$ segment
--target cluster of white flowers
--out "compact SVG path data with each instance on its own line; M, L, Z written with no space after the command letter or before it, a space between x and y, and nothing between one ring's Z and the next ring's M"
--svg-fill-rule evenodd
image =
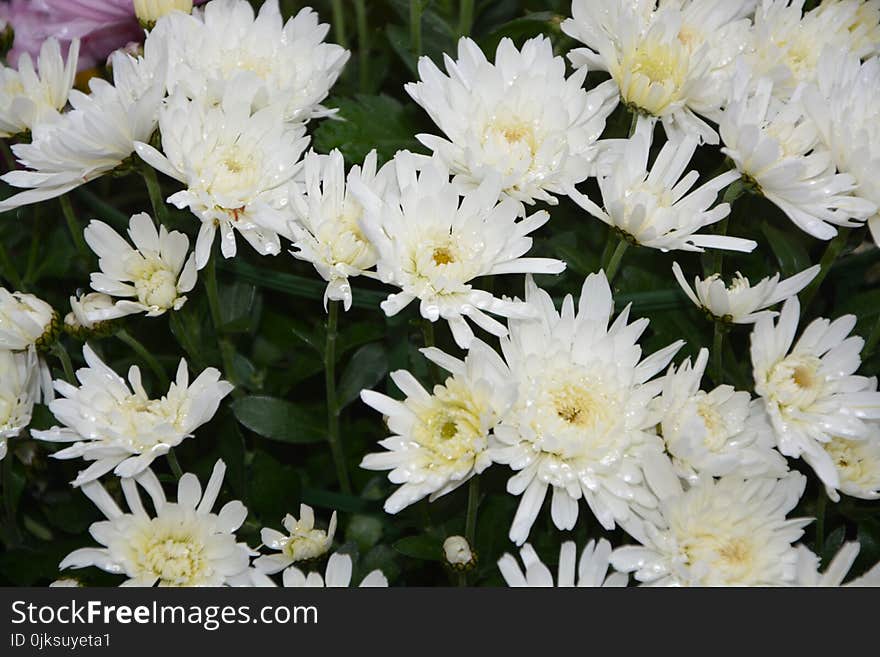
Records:
M528 541L542 511L559 531L574 530L587 512L605 532L621 528L636 543L614 547L606 538L588 540L578 560L574 541L561 542L556 586L626 586L631 578L649 585L842 585L859 547L847 543L822 574L818 557L799 541L810 518L792 517L808 482L786 459L804 458L830 498L880 499L880 396L876 378L859 374L864 339L851 335L857 318L815 319L801 331L800 291L823 280L830 262L752 283L740 273L727 285L717 266L689 282L678 262L669 263L685 296L715 324L716 344L674 364L682 339L645 354L640 342L650 322L614 305L613 278L627 244L662 252L754 251L759 245L731 220L732 205L742 192L763 196L809 237L831 241L841 229L866 226L880 239L880 9L875 1L833 0L804 13L802 0L575 0L561 30L580 44L565 57L555 54L550 38L501 39L492 58L465 36L441 68L424 56L406 92L443 133L415 135L430 154L400 151L383 164L375 150L347 169L342 153L310 150L313 122L335 114L323 104L351 53L325 41L329 28L307 7L285 22L276 0L255 9L245 0L136 2L137 15L146 31L143 50L111 54L112 81L92 77L87 93L73 88L80 46L46 39L35 66L29 55L0 71L0 128L20 166L0 178L21 191L0 202L0 212L59 197L105 174L143 171L156 209L164 200L193 218L189 236L142 212L130 217L126 239L103 220L91 220L81 237L98 258L88 292L76 291L65 319L35 295L0 288L0 459L7 455L7 441L28 428L35 403L46 403L59 425L29 434L47 443L73 443L50 455L89 462L73 482L107 518L90 528L100 547L79 548L61 561L60 569L96 566L137 586L275 586L278 572L284 586L349 586L356 564L345 552L330 553L323 575L314 568L332 550L338 523L335 510L324 530L307 504L281 521L286 533L263 527L259 552L237 538L248 510L237 500L214 512L226 467L218 460L204 489L194 473L181 474L173 450L214 418L233 386L213 367L192 379L185 359L160 397L149 395L136 365L125 380L103 361L101 347L84 344L85 367L54 380L45 359L62 327L86 340L141 315L154 318L180 310L195 291L199 269L213 276L217 232L220 256L234 258L241 237L262 257L288 253L311 264L325 283L324 311L353 305L352 278L365 276L392 289L379 308L390 318L416 302L425 322L444 321L462 357L426 345L421 355L449 374L428 389L408 370L390 374L404 400L363 389L360 399L383 416L389 435L360 462L363 469L385 471L397 488L383 504L389 515L448 494L492 467L510 466L506 492L520 499L508 533L523 562L505 553L497 567L510 586L554 586L554 576ZM555 299L532 278L564 272L563 260L531 255L534 237L552 218L548 210L565 198L607 227L610 259L583 281L579 298ZM749 323L753 385L723 383L721 336ZM478 560L469 535L447 537L441 556L463 576ZM177 500L169 502L153 466L163 456L177 474ZM524 298L501 295L487 279L499 275L524 277ZM626 138L602 138L611 113L631 114L632 128ZM116 476L129 511L123 511L100 478ZM156 170L171 179L177 191L156 200ZM698 151L725 163L708 176L698 171ZM362 577L359 586L388 586L376 569ZM712 356L720 364L709 389L703 381ZM876 568L852 584L879 583ZM147 513L138 486L153 502Z

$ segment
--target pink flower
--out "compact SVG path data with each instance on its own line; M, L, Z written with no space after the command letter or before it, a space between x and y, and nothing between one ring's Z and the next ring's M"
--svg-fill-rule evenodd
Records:
M8 2L0 2L0 18L11 24L15 31L15 41L7 59L9 65L16 66L20 55L26 51L35 57L46 37L55 36L64 47L74 38L81 39L79 70L86 69L105 62L110 53L132 41L142 41L144 33L135 16L133 0L12 0ZM195 0L199 4L205 0Z

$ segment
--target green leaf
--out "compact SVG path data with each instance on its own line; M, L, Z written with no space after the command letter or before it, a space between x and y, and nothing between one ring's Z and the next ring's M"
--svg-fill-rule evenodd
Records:
M259 322L261 307L261 299L256 293L256 288L253 284L238 281L228 286L221 286L218 292L220 303L220 311L222 323L221 328L224 333L248 333L255 329Z
M232 406L235 417L245 427L263 437L286 443L311 443L323 441L325 437L324 427L312 414L306 411L303 407L281 399L265 396L248 396L236 400Z
M250 486L248 500L248 508L268 526L280 528L281 521L288 512L298 515L301 493L299 477L294 468L283 464L263 450L256 450L250 468L251 480L259 481L259 485Z
M808 253L791 232L783 232L766 222L762 222L761 227L762 231L768 240L772 250L778 261L782 275L789 276L808 268L812 263Z
M438 561L442 560L443 556L442 542L439 538L423 534L403 538L397 541L393 545L394 549L406 556L418 559L432 561Z
M348 163L360 163L372 149L376 148L379 159L383 162L391 159L398 150L406 149L414 151L423 150L413 135L419 131L415 118L417 110L412 103L405 105L390 96L382 95L357 95L354 99L340 98L336 100L339 111L337 120L324 120L314 132L315 149L324 153L338 148Z
M357 399L362 389L371 389L383 379L388 371L388 356L383 346L378 343L372 343L363 346L355 352L344 371L341 377L337 390L337 402L340 409L344 408Z

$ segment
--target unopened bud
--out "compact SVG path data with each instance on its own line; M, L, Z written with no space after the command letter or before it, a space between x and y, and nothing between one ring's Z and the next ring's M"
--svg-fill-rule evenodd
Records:
M468 570L474 566L476 562L476 558L466 538L462 536L457 535L448 537L443 544L445 560L453 569L462 571Z

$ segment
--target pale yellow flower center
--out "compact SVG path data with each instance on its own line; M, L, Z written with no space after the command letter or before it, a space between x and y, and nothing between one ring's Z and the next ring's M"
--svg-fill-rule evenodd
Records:
M418 413L418 421L413 429L412 438L424 451L424 466L430 469L448 466L465 467L474 460L477 454L486 448L487 438L481 418L488 410L479 400L475 399L470 389L454 378L448 378L444 386L436 386L432 397L428 405Z
M818 357L811 355L792 354L775 365L768 374L768 385L771 398L775 399L781 406L802 409L808 408L821 395L824 385L824 379L820 372L821 361Z
M301 561L315 558L325 553L329 547L328 535L325 531L318 529L301 529L298 525L283 547L282 552L288 557L294 561Z
M206 548L201 539L193 532L187 531L187 526L175 527L162 527L162 521L152 518L151 527L159 530L154 533L149 532L132 547L136 550L138 565L141 570L159 578L162 585L169 586L186 586L196 584L203 578L207 562Z
M176 274L158 260L144 258L130 267L130 274L140 302L147 306L168 309L172 308L178 297L177 282Z

